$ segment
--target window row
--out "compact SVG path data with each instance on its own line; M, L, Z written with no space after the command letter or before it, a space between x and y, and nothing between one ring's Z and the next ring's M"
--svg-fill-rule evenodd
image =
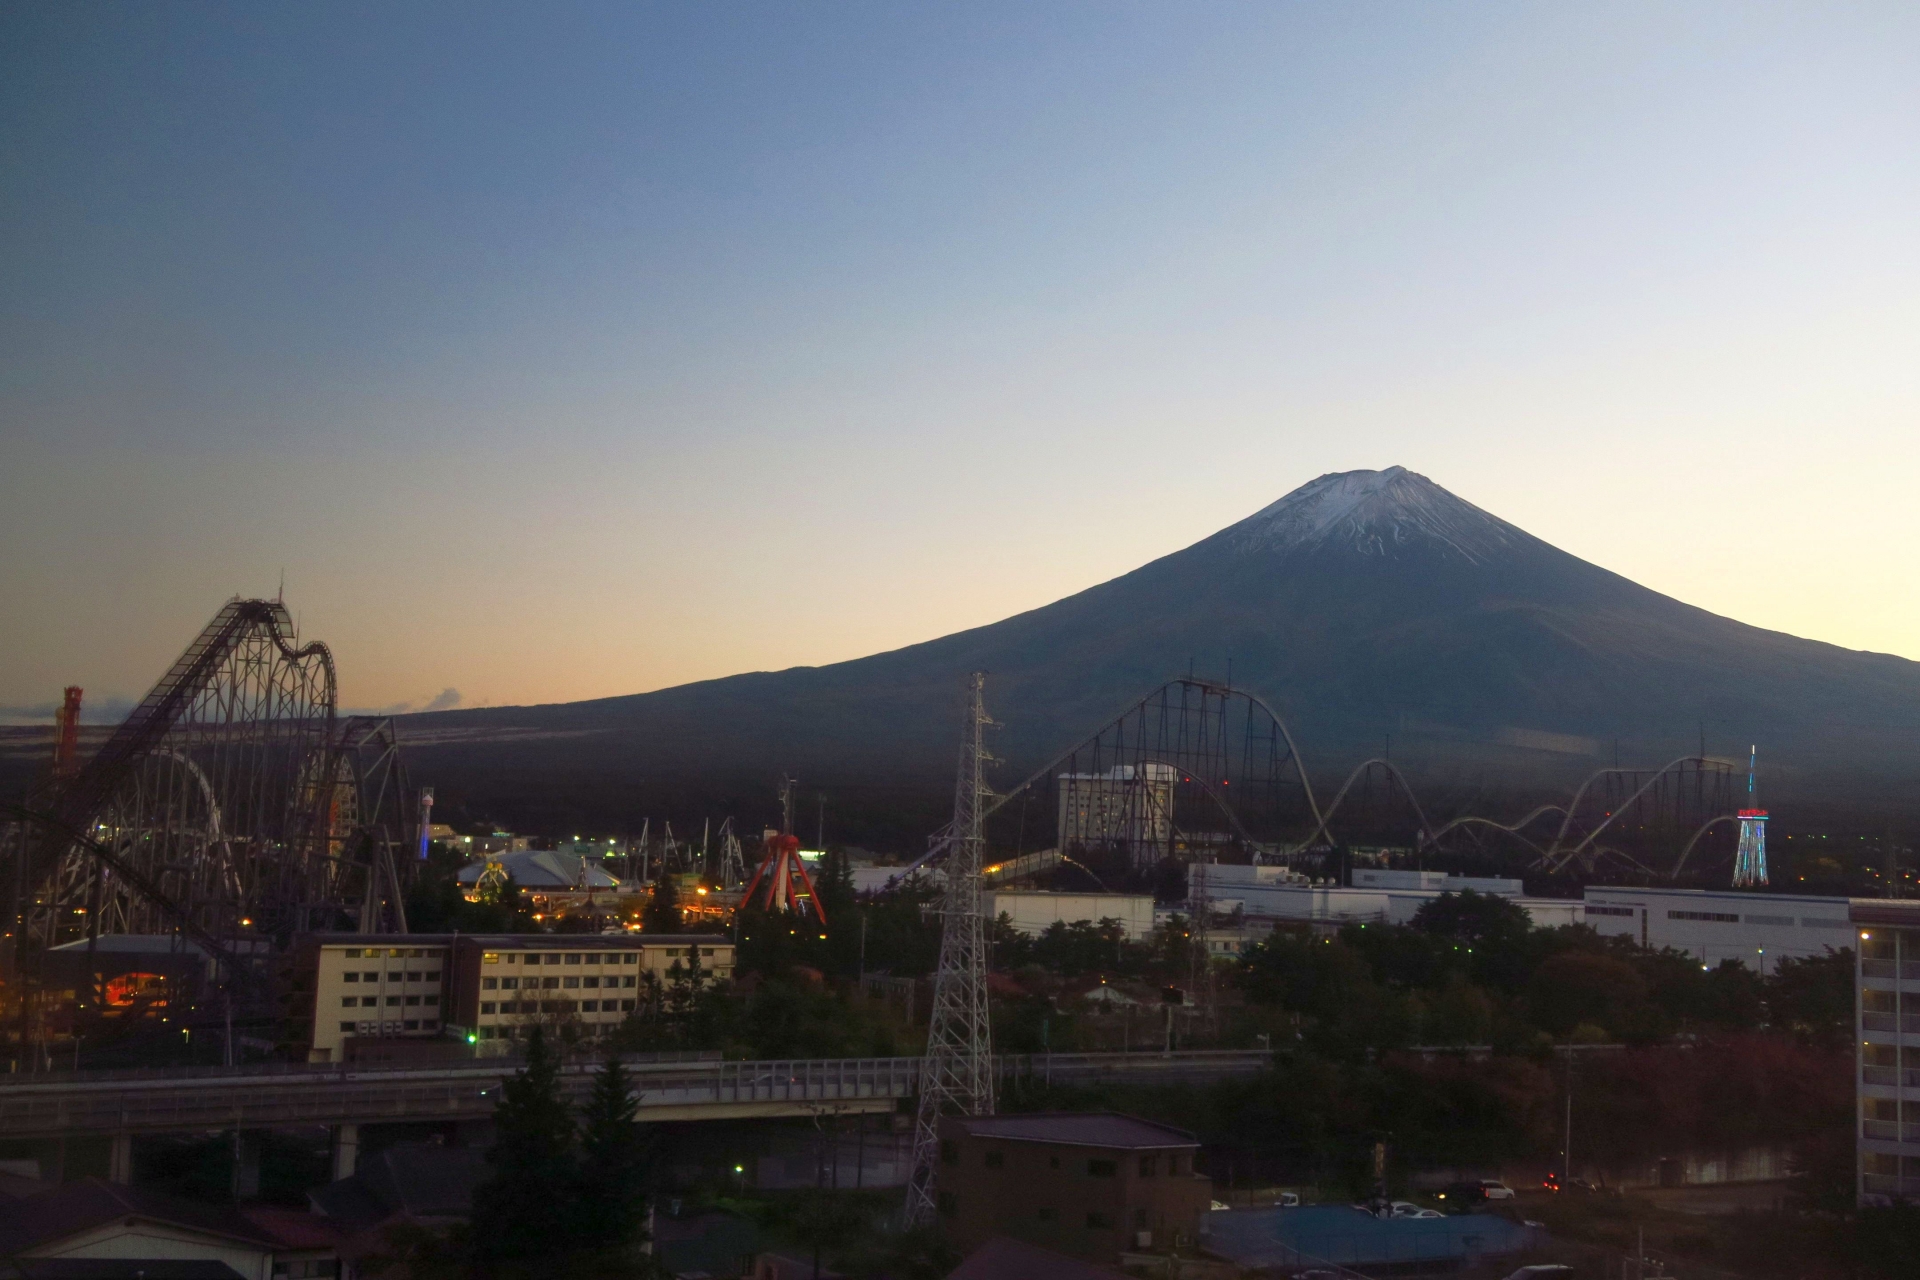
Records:
M439 1020L405 1020L388 1022L357 1022L343 1021L338 1024L342 1033L374 1034L383 1034L401 1031L436 1031L440 1025Z
M420 971L388 971L385 978L390 982L438 982L441 978L441 969ZM342 980L346 983L355 983L360 982L375 983L379 981L381 976L380 971L350 971L342 974Z
M594 1013L633 1012L636 1001L607 999L579 1001L562 1000L483 1002L479 1006L481 1015L500 1014L504 1015L546 1013Z
M438 948L391 948L387 949L375 948L347 949L343 952L346 958L355 959L363 958L374 959L383 957L390 958L444 959L445 950Z
M558 976L539 978L529 977L524 980L525 989L594 989L603 986L633 988L637 985L636 975L606 975L603 982L601 975L568 975L563 978ZM514 977L486 977L481 980L481 990L517 990L523 985L521 979Z
M1104 1178L1117 1177L1119 1170L1119 1161L1115 1159L1093 1158L1087 1160L1085 1168L1087 1176ZM1138 1176L1146 1178L1159 1176L1161 1157L1157 1153L1138 1157ZM989 1169L1002 1169L1005 1165L1005 1154L1003 1150L991 1149L984 1153L983 1166ZM959 1152L957 1144L949 1139L941 1142L942 1160L948 1164L959 1164ZM1165 1156L1166 1171L1171 1176L1179 1176L1182 1171L1182 1155L1171 1153ZM1049 1158L1049 1168L1056 1169L1061 1168L1061 1156L1052 1154Z
M440 999L437 994L403 996L391 995L385 997L385 1004L389 1007L414 1006L437 1007ZM352 996L342 997L342 1007L348 1008L361 1007L372 1008L380 1005L382 998L375 996L358 997Z
M529 966L550 965L598 965L602 964L633 965L638 963L638 953L591 952L587 953L525 953L523 962ZM522 962L522 954L516 953L485 952L483 956L483 963L488 964L506 963L513 964Z

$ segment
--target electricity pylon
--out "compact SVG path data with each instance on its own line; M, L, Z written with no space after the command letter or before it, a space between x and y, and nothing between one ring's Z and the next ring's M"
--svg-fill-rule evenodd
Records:
M968 706L960 753L952 826L953 841L946 861L946 885L941 906L943 929L926 1050L920 1081L913 1167L908 1187L905 1217L909 1226L929 1224L936 1213L935 1185L940 1153L939 1123L943 1115L991 1115L995 1110L994 1079L987 992L988 934L982 908L981 883L984 843L982 828L983 807L991 795L984 782L984 767L991 759L984 747L984 730L992 723L984 708L984 673L974 673L970 679Z

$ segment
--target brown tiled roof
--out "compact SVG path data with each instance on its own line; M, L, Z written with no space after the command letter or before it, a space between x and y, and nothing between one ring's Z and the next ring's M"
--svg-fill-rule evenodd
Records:
M1189 1131L1113 1112L1056 1112L983 1117L954 1117L947 1122L976 1137L1121 1149L1152 1149L1199 1146L1197 1138Z
M310 1250L337 1249L344 1242L345 1234L340 1225L325 1217L309 1211L265 1206L247 1206L240 1210L242 1215L288 1250Z

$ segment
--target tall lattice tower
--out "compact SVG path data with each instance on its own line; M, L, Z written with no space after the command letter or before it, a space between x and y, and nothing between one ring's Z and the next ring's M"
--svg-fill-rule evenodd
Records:
M984 673L974 673L970 679L968 705L959 761L942 907L943 931L926 1051L920 1082L913 1166L907 1193L906 1220L909 1226L931 1222L936 1211L935 1186L940 1151L939 1122L945 1114L991 1115L996 1107L986 978L989 946L981 894L983 807L991 795L984 782L984 767L991 759L984 747L984 731L992 723L984 708Z
M1756 807L1755 786L1755 767L1757 763L1757 745L1750 748L1748 806L1739 811L1739 836L1732 882L1734 887L1765 886L1768 882L1765 840L1765 825L1768 815L1766 811Z

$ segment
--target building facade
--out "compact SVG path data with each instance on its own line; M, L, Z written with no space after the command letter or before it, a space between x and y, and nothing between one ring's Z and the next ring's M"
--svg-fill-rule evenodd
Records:
M941 1163L937 1172L936 1201L943 1231L960 1252L970 1252L995 1236L1006 1236L1070 1255L1102 1262L1115 1262L1122 1251L1161 1250L1195 1244L1211 1201L1211 1181L1193 1169L1199 1141L1187 1131L1115 1113L1038 1113L987 1117L949 1117L941 1123Z
M1703 967L1716 967L1725 960L1738 960L1757 972L1771 973L1782 958L1812 958L1851 947L1853 930L1847 898L1748 892L1589 886L1585 891L1585 922L1603 935L1627 936L1642 946L1683 951L1698 958Z
M1155 905L1152 895L1084 893L1061 893L1045 891L995 890L983 894L983 907L990 920L1006 915L1014 929L1029 936L1038 936L1054 923L1098 922L1104 919L1117 920L1128 941L1142 941L1150 937L1155 927Z
M1856 969L1857 1140L1858 1196L1862 1205L1920 1200L1920 902L1855 899L1849 913L1857 934Z
M1123 765L1098 774L1069 773L1058 776L1057 848L1062 851L1123 845L1134 851L1135 860L1151 862L1171 848L1174 790L1179 774L1172 766L1152 761L1138 767Z
M468 1033L481 1049L522 1038L533 1025L572 1024L589 1036L610 1031L652 990L665 987L698 964L704 982L728 980L733 974L734 946L724 935L377 935L325 934L304 937L294 950L290 989L291 1039L309 1062L340 1062L368 1041L447 1039Z
M1202 863L1190 869L1190 877L1204 877L1204 889L1211 911L1217 915L1238 912L1250 923L1306 922L1332 930L1349 923L1408 924L1421 907L1447 893L1471 891L1506 897L1524 909L1536 928L1582 923L1585 905L1580 900L1521 897L1519 881L1449 876L1438 872L1355 869L1353 887L1318 884L1284 867Z

